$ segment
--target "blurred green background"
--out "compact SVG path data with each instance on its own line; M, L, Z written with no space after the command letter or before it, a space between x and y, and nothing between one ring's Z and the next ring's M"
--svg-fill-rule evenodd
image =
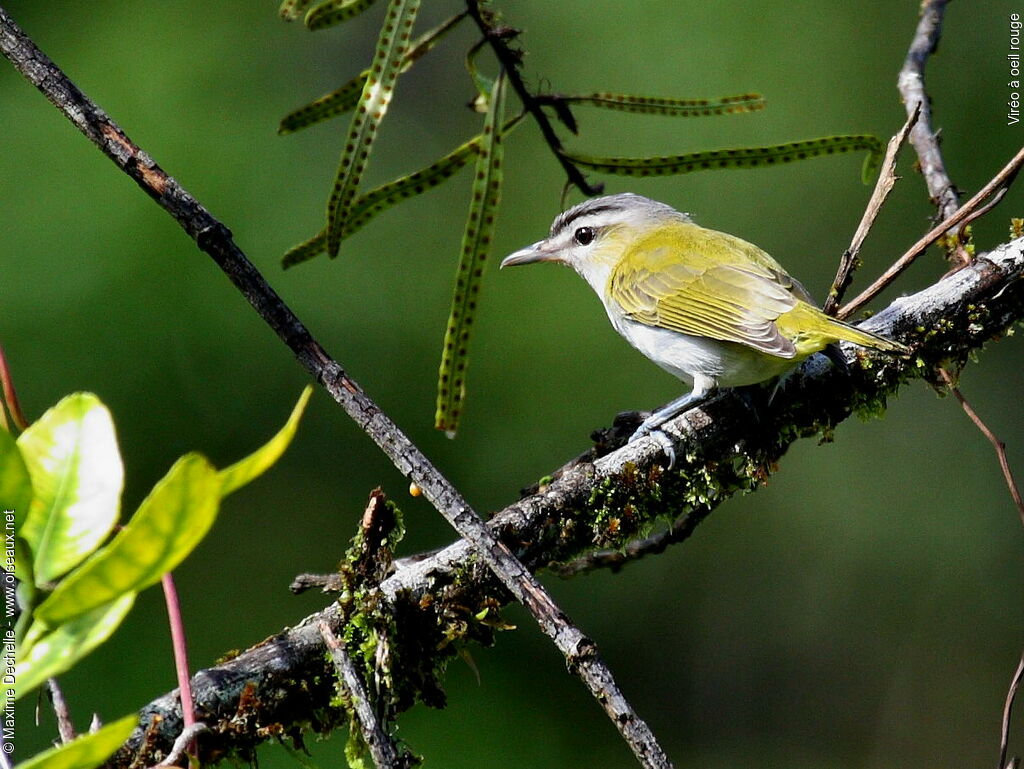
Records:
M904 391L883 421L844 423L832 445L797 444L764 490L723 505L686 544L613 575L602 573L566 582L544 577L560 604L597 642L624 689L680 767L750 764L796 767L980 766L996 762L1002 701L1023 642L1024 537L990 447L954 404L918 382ZM589 289L569 271L543 266L486 276L471 357L469 397L459 437L452 442L432 429L437 364L469 193L469 173L382 216L343 246L342 256L280 272L280 254L320 228L346 120L278 138L280 116L348 79L368 62L382 7L344 27L313 33L278 20L274 1L136 3L12 0L4 5L39 45L145 149L233 230L237 240L316 335L482 512L502 508L526 485L588 446L588 434L622 410L651 407L679 394L681 386L617 338ZM307 377L206 256L6 64L0 67L0 265L0 332L26 412L33 419L69 391L94 390L112 407L127 465L126 512L178 456L197 448L222 466L259 445L283 421ZM904 120L894 81L917 21L917 2L561 2L500 2L508 23L523 28L527 78L561 92L607 90L680 97L714 97L757 90L769 99L763 113L697 120L639 116L579 108L582 135L570 147L606 154L666 154L866 131L888 138ZM294 573L330 569L352 533L369 489L379 484L406 509L408 553L449 542L452 532L330 400L318 392L291 451L266 477L229 499L215 530L177 573L195 667L206 667L227 650L249 646L323 605L323 596L291 597L286 588ZM522 610L511 610L519 629L473 655L481 680L461 661L449 669L447 713L417 708L400 718L400 735L434 767L634 767L616 733ZM871 191L859 182L861 155L767 170L709 173L645 181L605 178L609 192L632 190L673 203L707 225L756 241L821 297ZM951 178L972 194L1021 146L1024 124L1006 127L1008 16L1021 5L951 3L942 44L926 73ZM463 107L473 93L460 59L474 38L467 25L402 78L369 172L372 185L421 166L475 134L480 119ZM162 599L152 588L113 639L63 680L79 729L94 710L110 721L175 686ZM510 137L496 256L542 237L558 207L563 176L532 125ZM1021 341L993 343L963 375L963 389L1009 447L1010 460L1024 477ZM927 229L932 209L907 151L900 183L866 244L859 289ZM1024 215L1021 185L976 230L980 251L1006 239L1008 217ZM30 696L19 710L19 758L30 756L54 734L49 715L35 728ZM887 297L936 280L945 266L932 252ZM457 0L430 1L421 12L420 30L459 9ZM322 768L342 766L342 739L312 746ZM281 748L270 745L259 754L264 769L295 766ZM1024 752L1024 722L1017 718L1015 747Z

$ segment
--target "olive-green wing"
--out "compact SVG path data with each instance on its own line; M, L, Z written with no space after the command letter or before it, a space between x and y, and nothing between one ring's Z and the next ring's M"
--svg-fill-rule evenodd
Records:
M704 230L709 234L721 237L723 241L714 245L728 248L737 242L765 258L757 261L732 251L735 264L729 264L729 256L701 241L694 250L680 256L678 244L642 242L628 252L611 273L609 285L610 294L631 319L651 326L665 328L691 335L739 343L775 356L792 359L797 353L792 341L781 334L775 322L783 314L793 309L799 301L793 292L804 293L764 252L738 239Z

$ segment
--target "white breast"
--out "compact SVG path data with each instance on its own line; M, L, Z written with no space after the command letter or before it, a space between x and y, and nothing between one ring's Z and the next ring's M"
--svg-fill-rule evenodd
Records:
M609 317L616 330L635 348L666 371L687 383L702 388L742 386L762 382L784 373L793 367L794 361L764 354L740 344L693 336L646 325L621 316L617 318L610 310Z

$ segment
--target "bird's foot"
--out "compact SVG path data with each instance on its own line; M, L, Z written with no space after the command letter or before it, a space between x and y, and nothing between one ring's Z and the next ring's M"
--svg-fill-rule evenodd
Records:
M666 468L670 470L675 466L676 458L673 441L659 426L663 422L659 422L648 425L648 420L643 423L632 435L627 442L631 444L640 439L649 436L660 446L668 459L668 464Z

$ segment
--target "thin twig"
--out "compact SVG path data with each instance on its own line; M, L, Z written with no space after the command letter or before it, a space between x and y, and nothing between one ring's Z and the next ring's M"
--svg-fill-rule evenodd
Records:
M161 584L163 589L171 633L175 668L181 702L184 731L190 729L196 722L190 679L190 674L184 625L178 596L172 574L168 572L161 577ZM190 753L194 753L194 745L187 745Z
M319 631L329 651L339 677L348 691L355 718L377 769L392 769L405 766L406 762L401 759L399 750L377 718L358 673L344 646L336 637L326 622L318 623Z
M69 743L77 737L67 702L56 678L49 678L47 682L47 687L57 723L60 739L63 744Z
M324 593L340 593L345 587L340 575L336 573L324 574L303 573L295 576L289 587L290 591L297 595L312 589L319 589Z
M1005 443L997 437L979 416L957 386L953 377L945 368L939 367L937 370L940 377L945 383L970 419L992 445L996 452L1003 476L1022 522L1024 525L1024 501L1011 471L1005 449Z
M953 377L945 368L939 367L936 371L958 401L966 414L992 445L996 452L1004 479L1022 521L1024 525L1024 500L1013 476L1005 450L1005 443L997 437L979 416L957 386ZM1005 701L1001 724L1000 755L997 769L1006 769L1011 712L1019 685L1024 674L1024 655L1022 655L1011 681Z
M186 758L188 754L192 753L191 746L200 734L211 731L210 729L204 722L198 722L185 727L178 736L167 756L155 766L162 767L176 765L180 761Z
M949 219L959 207L958 194L945 169L936 132L932 128L931 103L925 89L924 71L927 60L936 51L941 34L944 13L948 0L924 0L921 6L920 19L903 65L898 77L897 86L906 109L908 116L920 105L921 115L910 135L910 141L918 156L920 169L926 183L930 198L937 208L937 219ZM969 262L969 257L957 239L957 258L963 264ZM949 228L950 235L958 234Z
M961 227L965 228L988 213L1000 203L1008 192L1008 187L1002 187L995 193L989 201L974 211L962 221Z
M9 366L2 346L0 346L0 384L4 402L16 427L20 431L24 431L28 425L20 406L17 396ZM3 419L2 408L0 406L0 419ZM3 425L6 429L6 419Z
M582 679L644 767L668 767L672 765L645 722L641 720L621 692L593 642L572 624L539 582L492 532L458 491L312 336L292 310L284 303L233 240L231 232L175 180L164 172L17 27L6 12L0 7L0 50L57 108L180 224L201 249L209 254L260 315L316 379L391 460L396 468L422 489L424 495L462 537L471 542L478 555L516 599L524 605L567 660L568 666Z
M1009 188L1024 163L1024 146L1014 157L977 193L954 213L931 230L917 242L873 283L860 294L837 312L836 316L841 319L847 318L867 303L883 290L897 277L912 264L914 260L945 233L969 218L980 206L984 200L1001 188Z
M848 249L843 253L836 276L828 293L823 310L828 315L833 315L851 281L858 262L857 256L884 203L894 186L898 178L895 173L896 163L899 151L905 142L909 132L916 122L920 113L920 105L911 112L901 129L889 140L877 182Z
M997 769L1006 769L1009 738L1009 733L1011 714L1015 698L1024 673L1024 655L1023 653L1011 681L1005 701L1001 725L1000 757ZM1018 759L1014 758L1012 762L1016 763Z
M521 53L513 50L508 44L510 37L505 29L496 28L488 17L488 12L482 9L480 0L466 0L468 13L481 31L494 53L525 110L529 112L537 124L545 141L562 166L570 182L580 190L584 195L591 196L599 194L603 189L603 184L595 184L588 182L581 170L564 155L562 144L542 106L525 85L520 72L521 62Z

